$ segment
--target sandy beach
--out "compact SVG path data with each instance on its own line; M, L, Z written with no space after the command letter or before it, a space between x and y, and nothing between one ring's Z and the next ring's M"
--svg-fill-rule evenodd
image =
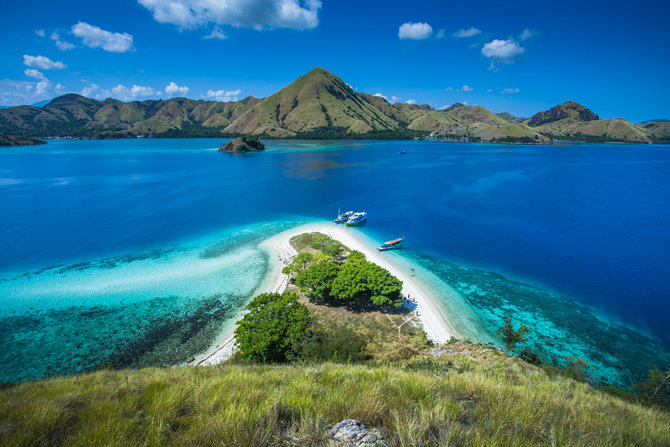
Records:
M369 241L365 241L365 236L356 229L328 222L318 222L301 225L264 240L259 246L270 258L270 270L255 294L270 292L282 292L288 285L288 276L281 272L282 268L290 263L296 252L289 242L291 238L302 233L317 232L328 235L351 249L361 251L368 260L386 269L403 283L402 295L411 297L416 305L415 311L429 339L437 344L443 344L452 337L456 337L457 333L438 304L438 298L425 286L420 283L411 272L398 265L391 252L378 252ZM219 363L229 358L234 353L234 324L223 330L211 349L196 357L190 364L201 365L210 365Z

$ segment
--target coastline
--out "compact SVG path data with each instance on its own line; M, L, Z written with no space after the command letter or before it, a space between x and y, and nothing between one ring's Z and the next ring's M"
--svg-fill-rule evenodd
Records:
M261 242L258 246L268 257L269 268L263 281L254 294L273 292L281 293L287 288L289 277L281 272L284 266L289 264L293 256L297 253L290 243L291 238L303 233L316 232L324 234L340 242L352 250L361 251L368 260L387 270L403 283L402 294L411 297L416 305L416 314L428 339L437 344L442 344L458 334L440 306L438 297L425 285L415 278L413 274L406 271L394 261L393 253L381 253L364 240L365 236L354 228L349 228L329 222L320 221L301 225L279 233ZM196 356L188 364L201 366L218 364L230 358L234 352L234 334L235 322L244 315L242 310L221 332L208 350ZM458 293L452 289L445 292L449 295Z

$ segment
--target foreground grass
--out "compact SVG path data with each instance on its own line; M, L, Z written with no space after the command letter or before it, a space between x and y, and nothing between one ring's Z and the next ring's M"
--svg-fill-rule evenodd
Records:
M670 414L627 402L564 377L549 377L544 372L515 361L502 361L497 367L477 362L457 370L443 356L429 361L416 361L410 366L368 366L334 364L266 366L246 365L107 371L67 378L55 378L13 386L0 391L0 445L90 445L194 446L327 445L323 434L335 423L346 418L357 418L367 425L380 427L390 446L457 445L661 446L670 444Z

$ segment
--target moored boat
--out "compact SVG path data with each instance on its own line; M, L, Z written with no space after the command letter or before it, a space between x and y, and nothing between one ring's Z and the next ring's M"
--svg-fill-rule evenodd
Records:
M363 211L364 212L359 212L353 213L345 223L346 226L358 226L362 225L366 222L367 216L367 212Z
M389 250L402 248L402 244L404 240L404 236L396 239L385 242L381 246L376 249L379 251L385 251Z
M343 213L342 214L338 208L338 215L336 219L333 221L336 223L344 223L354 214L353 211L347 211Z

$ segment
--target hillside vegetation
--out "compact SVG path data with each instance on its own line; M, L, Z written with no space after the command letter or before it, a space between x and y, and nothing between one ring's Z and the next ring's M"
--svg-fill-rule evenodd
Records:
M668 124L654 121L635 125L621 118L614 120L599 120L598 115L571 100L527 119L515 117L508 113L495 114L482 106L466 106L458 102L443 110L436 110L427 105L390 103L383 97L354 91L349 84L327 70L317 67L269 97L262 99L250 97L240 101L222 102L194 100L185 98L123 102L110 98L100 101L75 94L68 94L54 99L43 107L23 106L0 109L0 131L12 135L35 136L68 136L98 138L125 138L139 136L170 137L232 137L249 134L265 138L408 138L429 136L450 140L534 144L548 144L553 139L562 139L601 142L613 141L651 143L668 142Z
M241 352L223 365L113 370L4 386L0 391L0 445L137 446L318 446L335 445L325 434L339 421L352 418L380 430L388 446L441 446L445 445L528 446L662 446L670 444L670 413L659 408L644 406L602 391L576 379L579 372L538 367L489 346L453 340L441 347L432 346L421 330L414 315L393 303L374 304L375 290L352 299L327 293L309 284L302 295L294 284L285 294L262 294L252 301L237 330ZM303 234L290 241L300 253L287 269L295 277L322 263L366 265L361 255L320 234ZM504 340L510 345L523 340L523 331L508 326ZM380 285L375 276L352 279L357 285ZM649 392L659 392L655 381ZM395 295L395 286L383 289Z

